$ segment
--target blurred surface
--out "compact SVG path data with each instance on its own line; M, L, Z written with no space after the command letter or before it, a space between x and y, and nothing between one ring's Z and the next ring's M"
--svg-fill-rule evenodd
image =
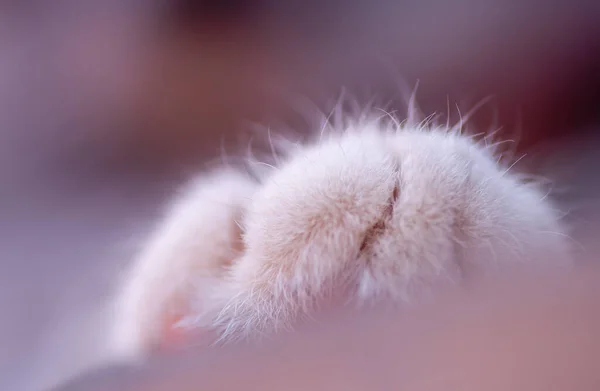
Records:
M105 318L103 302L117 281L115 276L134 251L137 241L149 230L175 186L225 149L231 153L247 146L246 120L267 124L294 121L298 96L322 105L338 96L342 85L366 101L374 95L404 112L400 89L420 80L418 96L423 112L446 111L447 100L458 103L463 112L489 94L498 113L497 123L520 138L519 146L543 173L557 179L583 242L595 241L595 211L599 185L595 173L600 124L600 6L594 2L549 0L524 3L516 0L406 1L377 0L145 1L78 2L73 0L1 2L0 6L0 313L0 389L16 391L41 389L91 366L101 350ZM493 110L485 106L473 123L488 130Z
M600 385L597 363L600 358L600 313L597 308L600 291L598 270L596 266L573 273L531 273L522 269L474 285L465 290L449 290L440 301L387 313L379 309L357 313L330 313L318 323L264 343L260 347L244 345L211 350L188 351L182 354L157 357L139 367L110 367L83 376L54 391L152 391L217 390L221 391L248 390L298 390L357 391L362 390L453 391L471 391L597 390Z

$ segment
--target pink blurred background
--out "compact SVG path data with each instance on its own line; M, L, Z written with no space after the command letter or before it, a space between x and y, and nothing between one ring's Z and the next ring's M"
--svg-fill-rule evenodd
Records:
M44 389L96 363L106 320L102 306L114 287L116 276L150 227L176 185L220 154L223 145L233 153L248 141L247 121L275 124L295 118L294 100L300 96L320 104L338 95L342 86L367 100L374 94L403 112L398 82L412 87L419 79L419 99L423 112L446 111L447 99L468 108L490 94L495 98L474 119L474 124L486 130L496 109L497 123L520 137L519 152L527 152L531 163L566 190L558 194L572 214L576 235L583 243L595 240L595 207L600 183L595 176L600 124L600 5L594 2L555 0L522 2L517 0L403 1L379 0L168 0L83 2L70 0L0 2L0 321L0 389L16 391Z

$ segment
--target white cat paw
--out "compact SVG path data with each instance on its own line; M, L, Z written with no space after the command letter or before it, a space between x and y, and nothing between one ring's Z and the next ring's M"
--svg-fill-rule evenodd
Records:
M567 242L558 215L541 192L498 164L493 153L466 136L440 128L399 127L397 123L377 120L352 123L346 129L323 136L318 142L296 149L257 181L244 174L226 170L194 183L176 203L133 267L120 298L120 311L114 321L117 328L115 343L126 351L145 352L163 343L177 327L215 333L210 339L223 341L256 336L292 326L296 320L326 302L338 300L356 304L383 299L395 301L409 300L422 287L450 280L459 282L464 272L508 262L541 259L545 261L567 257Z

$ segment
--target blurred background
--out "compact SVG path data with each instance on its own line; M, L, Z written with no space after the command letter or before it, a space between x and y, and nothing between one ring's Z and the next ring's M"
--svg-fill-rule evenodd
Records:
M291 124L298 133L311 131L297 120L299 100L320 107L338 96L342 87L360 99L374 97L403 114L402 85L411 89L419 79L418 100L423 113L447 112L447 101L458 104L464 112L488 95L494 98L474 116L472 127L487 130L493 124L504 128L536 171L555 180L574 226L575 238L582 243L592 242L600 184L595 175L600 154L600 2L578 0L453 0L147 0L143 1L5 0L0 5L0 390L43 390L95 364L101 358L104 302L115 286L116 278L178 184L226 150L231 154L248 145L248 122L259 122L277 131L277 124Z

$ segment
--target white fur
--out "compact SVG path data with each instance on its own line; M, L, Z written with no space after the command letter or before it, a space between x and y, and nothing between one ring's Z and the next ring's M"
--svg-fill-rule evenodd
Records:
M498 164L492 152L469 137L443 127L364 119L346 123L343 131L327 132L315 143L297 148L257 181L238 171L226 170L195 182L176 204L134 265L121 296L114 344L123 352L136 354L152 348L161 340L161 321L170 310L186 314L187 327L214 331L220 341L258 336L292 326L299 317L309 314L322 302L342 291L348 301L357 305L373 300L407 301L419 294L420 288L449 280L460 282L465 273L508 262L539 259L549 262L566 258L568 247L558 216L541 191Z
M229 170L222 170L206 177L201 177L189 185L169 210L165 221L154 234L129 273L125 277L125 283L117 302L113 344L117 354L128 355L146 351L159 343L163 318L170 313L187 313L191 307L190 298L208 297L210 290L223 275L225 266L238 257L241 240L236 220L240 217L256 186L254 182L239 173Z

